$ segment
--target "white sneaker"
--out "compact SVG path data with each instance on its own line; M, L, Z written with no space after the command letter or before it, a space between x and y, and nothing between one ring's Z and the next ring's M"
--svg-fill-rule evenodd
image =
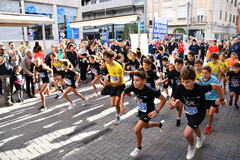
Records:
M98 97L98 93L96 91L94 94L94 97Z
M88 100L88 98L85 98L85 100L83 100L82 105L85 106L87 104Z
M202 135L201 138L197 137L196 144L196 148L199 149L201 148L205 139L205 136Z
M196 153L196 148L193 146L188 146L188 151L186 157L187 160L191 160L193 157L194 159L194 157Z
M162 125L160 129L161 134L163 131L163 129L162 129L165 123L165 120L161 120L160 122Z
M130 156L136 158L134 157L138 157L141 153L141 150L137 148L135 148L130 154Z
M76 105L74 102L72 104L71 102L68 108L68 110L69 110L73 109Z
M116 125L120 124L121 120L120 116L116 116L115 121L115 125Z

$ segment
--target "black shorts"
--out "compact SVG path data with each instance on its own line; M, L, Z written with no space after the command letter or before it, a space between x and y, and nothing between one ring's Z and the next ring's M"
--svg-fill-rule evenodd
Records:
M42 78L42 82L45 83L50 83L50 82L49 78Z
M115 96L120 97L123 91L124 91L125 85L124 83L123 85L115 87L113 86L110 87L110 96L113 97Z
M71 85L66 85L67 87L71 87L75 89L77 88L75 84L75 83Z
M234 92L236 95L240 95L240 87L233 87L229 86L229 90L230 92Z
M205 117L206 113L206 111L204 112L193 115L190 115L186 114L186 115L188 122L188 126L190 126L193 130L194 128L194 130L198 128L199 126L203 121Z
M143 112L138 110L139 119L146 123L147 123L152 119L148 117L148 113L147 112Z
M167 89L169 85L168 83L164 83L163 86L164 89Z
M206 109L210 109L210 107L212 107L217 108L218 106L217 104L216 106L215 100L207 100L206 99L205 104Z

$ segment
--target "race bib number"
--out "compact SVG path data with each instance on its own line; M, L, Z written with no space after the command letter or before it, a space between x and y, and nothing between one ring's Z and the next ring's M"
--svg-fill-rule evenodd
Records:
M41 72L39 73L41 78L47 77L46 76L44 72L43 72Z
M66 79L66 84L68 85L72 85L72 81L70 79Z
M61 71L62 69L62 67L60 66L56 67L55 67L57 71Z
M92 70L91 68L91 72L94 74L97 74L97 70L94 68Z
M149 83L145 83L147 86L151 88L151 84Z
M216 73L212 73L212 77L213 76L217 77L219 75Z
M133 71L137 69L136 68L135 66L131 66L131 70Z
M118 77L111 77L111 81L116 82L118 82Z
M240 86L240 82L238 80L234 79L232 80L231 81L232 87L239 87Z
M138 106L138 110L139 110L143 112L147 112L147 107L146 103L139 103Z
M193 115L198 113L198 111L197 107L185 107L185 113L190 114L188 115Z

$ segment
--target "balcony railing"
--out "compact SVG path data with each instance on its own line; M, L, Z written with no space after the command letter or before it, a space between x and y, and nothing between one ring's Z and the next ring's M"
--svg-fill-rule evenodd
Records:
M209 21L207 21L207 16L200 15L196 17L192 17L192 23L195 24L205 24Z

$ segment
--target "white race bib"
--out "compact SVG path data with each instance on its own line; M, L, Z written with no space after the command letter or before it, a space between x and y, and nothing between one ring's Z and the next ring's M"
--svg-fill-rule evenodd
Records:
M94 68L92 70L91 68L91 72L94 74L97 74L97 70Z
M57 71L63 70L62 69L62 67L60 66L56 67L55 67Z
M70 79L66 78L66 84L68 85L72 85L72 81Z
M185 113L190 114L188 115L193 115L198 113L198 111L197 107L185 107Z
M147 112L147 107L146 103L139 103L138 106L138 110L139 110L143 112Z
M43 72L41 72L39 73L41 78L47 77L46 76L44 72Z
M131 66L131 70L134 71L136 70L136 67L135 66Z
M118 77L111 77L111 81L116 82L118 82Z

